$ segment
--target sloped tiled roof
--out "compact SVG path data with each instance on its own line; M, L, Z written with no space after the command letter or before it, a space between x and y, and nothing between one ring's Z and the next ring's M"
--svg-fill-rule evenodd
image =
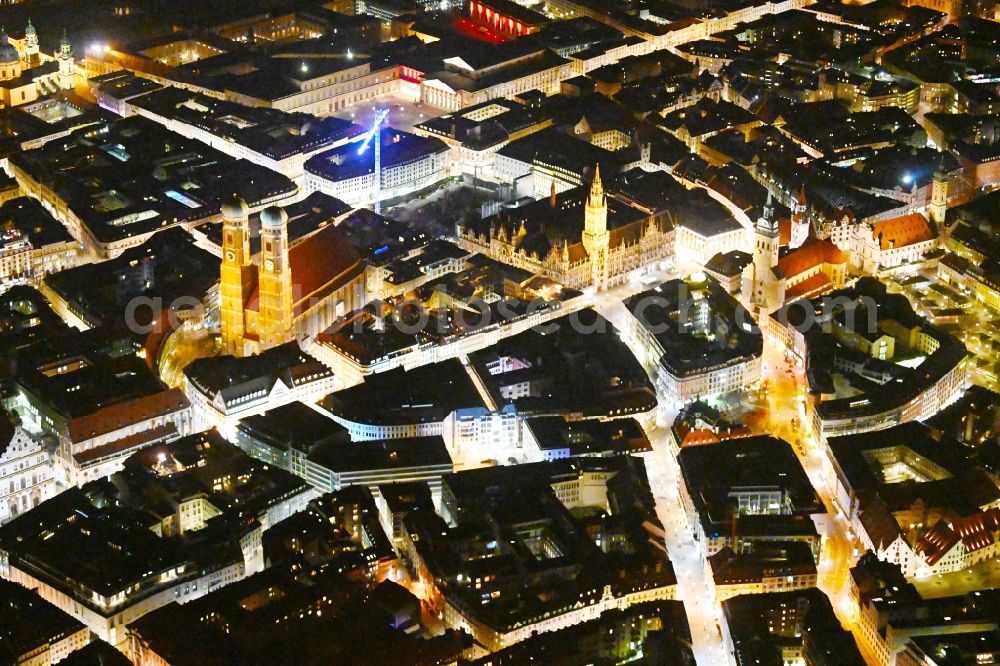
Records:
M832 288L832 282L824 272L820 272L787 289L785 293L786 300L802 297L810 297Z
M364 261L342 233L333 225L328 225L290 247L288 260L293 282L293 294L296 299L293 306L295 316L300 315L314 303L314 299L321 299L361 274L365 267ZM259 288L255 288L249 300L248 309L257 310L259 306Z
M788 217L781 216L778 221L779 235L779 246L785 246L789 245L791 237L791 219Z
M933 566L959 542L959 536L944 520L940 520L914 545L914 552L923 557L928 565Z
M1000 509L992 508L986 511L981 511L956 521L955 529L960 537L967 552L974 552L994 544L993 534L1000 529Z
M709 443L715 443L721 441L718 435L710 430L704 429L691 429L684 437L680 444L681 447L698 445Z
M75 418L68 422L67 427L70 440L75 443L115 431L151 418L179 411L187 408L190 404L181 390L174 388L151 395L105 407L91 414Z
M933 239L935 235L927 219L919 212L878 222L873 225L873 237L880 241L880 249L884 250L892 248L899 248Z
M900 536L900 528L895 518L884 502L873 493L863 490L859 495L859 518L866 533L877 550L883 550Z
M177 434L177 428L172 422L148 430L144 430L108 443L72 455L79 465L85 465L90 462L108 456L121 453L133 449L138 449L168 438Z
M781 277L789 278L802 273L810 269L823 264L831 264L838 265L847 263L847 255L843 252L829 239L820 239L811 236L799 247L792 250L779 259L777 269Z

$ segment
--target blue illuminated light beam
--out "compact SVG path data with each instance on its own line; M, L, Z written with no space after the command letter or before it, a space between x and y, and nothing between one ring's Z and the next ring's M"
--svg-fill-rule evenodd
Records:
M382 109L376 109L375 115L371 126L366 134L358 150L358 155L362 155L374 139L375 146L374 159L373 190L373 208L375 213L380 213L381 171L381 143L380 136L382 124L388 116L389 109L384 108Z
M376 134L379 133L382 124L388 116L389 109L377 109L374 119L371 126L366 133L357 153L359 155L363 154L368 148Z

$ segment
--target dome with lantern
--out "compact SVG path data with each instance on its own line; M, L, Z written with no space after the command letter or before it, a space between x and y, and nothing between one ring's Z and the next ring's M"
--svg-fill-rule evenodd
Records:
M221 207L221 212L224 218L235 220L246 218L249 212L249 207L243 198L234 193L231 197L224 201Z

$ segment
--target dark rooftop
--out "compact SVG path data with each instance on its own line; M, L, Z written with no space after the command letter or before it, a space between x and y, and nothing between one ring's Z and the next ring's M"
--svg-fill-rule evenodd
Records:
M11 156L17 168L50 187L82 221L98 242L109 243L164 228L178 222L191 222L217 215L224 199L237 192L251 205L294 193L295 185L285 176L243 160L235 160L193 140L186 139L145 118L136 116L103 123L75 131L65 138L53 140L36 150Z
M443 478L442 510L456 517L457 527L450 528L439 518L416 511L403 520L426 565L450 602L489 626L503 631L596 601L607 584L615 595L676 584L674 573L664 550L657 544L655 535L660 528L643 464L639 458L621 456L610 458L571 458L553 462L505 467L491 467L448 475ZM583 477L606 484L606 507L586 506L586 498L558 500L554 485L577 482ZM550 547L541 551L523 527L530 524L532 533L543 535ZM485 581L473 589L472 580ZM598 545L595 535L603 534Z
M800 647L808 660L813 663L836 664L840 666L863 666L865 663L851 634L842 628L827 597L817 587L803 590L762 594L740 595L722 602L723 615L734 646L734 655L737 666L780 666L785 648Z
M309 459L338 474L348 474L354 472L369 472L433 466L451 466L452 461L441 436L435 436L382 440L373 440L353 442L342 439L325 441L316 445L309 453Z
M312 156L305 164L306 171L332 181L343 181L369 174L374 171L374 150L368 150L359 156L357 144L349 144ZM384 170L400 167L420 160L432 154L443 153L449 150L446 144L437 138L421 136L393 129L382 131L380 135L382 144L381 157L381 165Z
M289 389L310 376L332 374L327 368L301 350L295 341L267 350L255 356L240 358L229 356L222 356L198 359L194 361L185 368L185 375L197 388L213 398L217 394L221 393L224 402L228 404L242 396L262 388L270 391L276 381L282 381Z
M96 612L107 615L189 577L199 577L207 570L245 561L238 540L273 505L307 489L304 482L289 473L262 465L212 431L145 448L126 461L124 470L106 479L65 491L0 528L0 543L16 566L22 567ZM218 512L202 529L189 529L183 536L150 529L176 514L179 504L197 496L205 498ZM107 606L94 601L91 591L108 598L127 591L123 598ZM181 567L182 574L177 578L161 577L163 573Z
M349 436L345 428L335 421L302 402L294 402L269 410L263 414L246 417L239 422L238 429L242 434L256 440L265 442L269 445L283 451L297 450L308 452L316 446L329 441L349 440Z
M601 421L593 419L570 421L558 416L529 417L524 424L531 432L541 450L566 449L570 456L597 455L624 455L652 452L652 446L641 425L633 418L616 419L608 421Z
M498 405L513 403L521 413L548 414L580 413L586 416L623 416L646 412L656 406L656 397L646 373L610 323L595 312L588 309L550 322L544 331L532 330L500 340L495 346L468 355L470 363ZM515 381L525 381L524 372L529 372L536 387L529 395L510 400L503 397L503 386ZM504 357L521 360L528 369L493 374L490 368Z
M123 318L133 298L143 296L150 299L159 298L165 306L157 308L153 305L132 310L133 317L142 325L149 323L141 318L159 316L160 312L181 298L202 302L219 278L220 257L196 246L191 234L177 227L155 234L140 246L128 249L116 258L105 262L84 264L45 276L44 284L65 301L73 313L93 326Z
M700 373L729 364L740 363L760 356L763 348L763 339L751 316L736 299L713 280L698 282L675 279L624 300L626 308L636 316L640 324L654 335L663 353L659 361L674 377L683 377Z
M73 243L73 238L62 224L56 221L38 200L26 197L20 197L4 203L0 208L0 250L13 246L23 239L28 241L34 249L38 249L57 243Z
M191 125L224 139L228 139L275 160L280 160L290 156L314 151L336 142L349 139L362 133L363 129L352 122L334 117L318 117L301 113L287 113L271 109L251 107L212 98L176 87L166 87L132 100L132 104L171 120Z
M397 369L368 376L362 384L328 395L321 403L335 415L355 423L390 424L410 424L440 421L456 409L485 408L479 393L461 362L457 358L409 370Z
M769 508L764 513L782 516L809 514L822 511L822 506L801 465L787 442L770 436L757 436L722 442L682 448L677 457L685 485L706 528L728 532L732 515L740 515L740 523L754 515L743 516L731 494L753 488L767 488L782 493L788 505Z
M30 590L15 583L0 579L0 659L6 663L15 664L25 663L35 651L56 643L75 633L85 629L83 624L44 599L34 590Z

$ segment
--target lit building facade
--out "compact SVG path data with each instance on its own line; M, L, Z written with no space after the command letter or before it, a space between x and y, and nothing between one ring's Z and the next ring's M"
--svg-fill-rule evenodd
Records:
M40 53L37 32L29 19L25 32L25 38L15 43L4 30L0 35L0 103L8 107L29 104L45 96L55 94L62 90L71 90L75 85L75 68L71 46L65 34L54 57Z
M433 73L412 72L411 77L419 87L420 101L431 106L449 111L457 111L463 108L501 98L510 98L530 90L538 90L548 93L556 93L562 81L573 76L572 63L550 51L542 49L528 54L519 54L508 61L481 66L457 56L444 59L445 70ZM503 71L509 67L509 72Z
M99 104L123 116L142 115L183 136L195 139L236 159L243 159L278 172L297 182L304 178L304 163L314 155L348 143L362 133L360 127L336 118L322 118L308 114L291 113L268 108L250 108L196 94L177 87L168 87L136 94L132 88L146 81L124 72L119 82L112 79L102 83L98 90Z
M53 495L56 489L51 457L43 444L28 434L20 427L7 423L4 415L0 414L4 421L0 426L5 432L0 432L0 523L5 522L29 510Z
M911 213L872 223L861 222L855 226L854 249L852 260L863 273L876 274L903 266L919 265L927 255L939 247L939 236L927 216L920 213ZM946 209L947 186L935 182L934 187L935 196L930 208L930 217L943 219Z
M239 419L263 413L280 406L297 401L314 401L340 387L334 373L312 357L302 352L295 341L262 352L257 355L242 358L223 356L196 360L185 368L185 393L191 400L192 419L197 428L219 427L227 435L232 435L235 422Z
M331 223L289 247L286 212L276 207L267 208L261 215L261 251L257 263L250 255L248 207L242 199L235 198L223 206L223 256L220 271L220 333L224 350L233 356L243 356L272 348L293 340L305 341L327 328L337 317L363 305L365 294L365 263Z
M137 451L160 442L169 441L192 432L192 416L191 405L180 389L167 389L159 393L107 406L91 414L69 420L63 430L59 430L58 479L61 484L81 486L90 481L104 478L122 469L125 460Z
M605 192L598 169L586 196L582 197L582 187L560 195L553 192L549 199L534 203L535 209L524 214L538 217L513 226L513 220L488 218L480 224L459 227L459 244L469 251L482 253L497 260L548 278L574 289L589 287L605 289L625 283L629 273L673 257L675 231L665 219L615 200ZM557 216L563 221L583 212L583 225L566 226L562 231L554 224L546 225L547 218Z
M804 191L795 197L791 223L789 249L783 253L779 252L779 224L770 198L762 216L756 224L754 234L755 241L753 261L744 269L742 291L744 302L756 312L766 314L773 312L789 302L818 295L844 286L848 274L849 254L843 251L829 238L818 238L806 207Z
M632 471L635 459L624 456L600 460L575 458L516 467L493 467L448 475L443 480L441 517L414 512L403 518L401 547L428 591L429 605L439 611L447 626L466 631L488 652L496 652L540 633L555 631L599 618L604 612L626 609L643 602L675 599L677 580L661 546L663 531L642 490L623 520L632 528L627 534L609 525L598 537L573 532L579 528L560 518L575 508L613 506L622 488L638 489ZM506 527L507 515L493 509L491 501L512 492L533 503L537 512L530 526ZM498 528L510 537L489 547L504 557L473 557L468 544L474 538L486 539ZM608 565L592 578L577 577L580 565L608 561ZM523 567L510 564L529 557L535 570L527 574ZM538 602L528 604L519 600L522 594ZM619 559L605 560L613 552ZM539 594L539 589L550 590L550 594Z
M33 521L14 520L0 527L0 577L36 591L40 597L79 621L102 640L121 648L126 638L125 625L171 602L186 603L263 569L262 533L274 524L303 509L316 494L308 485L281 470L267 469L212 433L202 433L135 455L128 473L117 478L120 486L137 492L120 491L111 483L68 489L32 510ZM207 527L204 520L221 513L220 524L231 518L229 526L217 531ZM154 509L143 490L169 499ZM180 538L183 527L189 534L187 540ZM122 544L128 544L130 551L122 553ZM241 501L251 502L249 510Z
M467 10L471 20L493 30L502 35L513 38L521 37L538 32L547 20L544 16L523 7L510 0L470 0Z
M25 197L18 197L0 205L0 284L16 282L34 282L51 273L75 266L79 258L80 244L35 201Z
M319 115L338 112L363 102L371 102L377 98L400 90L399 68L394 65L373 69L370 61L354 60L348 56L342 67L329 67L327 59L319 59L312 70L306 62L300 68L294 79L295 92L271 98L253 90L226 89L224 93L225 99L248 106L264 106L283 111L301 112Z
M625 302L630 313L627 326L628 337L636 342L642 351L640 360L655 368L657 394L662 399L678 405L692 402L702 398L745 390L757 385L761 377L762 341L750 314L736 299L715 283L703 277L684 280L672 280L652 290L638 294ZM716 338L727 340L725 345L716 342Z
M387 128L381 131L380 181L378 191L380 201L398 198L436 185L449 176L449 148L444 142L436 138L423 137ZM357 207L369 206L374 203L376 178L373 147L361 154L353 143L314 156L305 162L304 189L306 193L321 192Z

